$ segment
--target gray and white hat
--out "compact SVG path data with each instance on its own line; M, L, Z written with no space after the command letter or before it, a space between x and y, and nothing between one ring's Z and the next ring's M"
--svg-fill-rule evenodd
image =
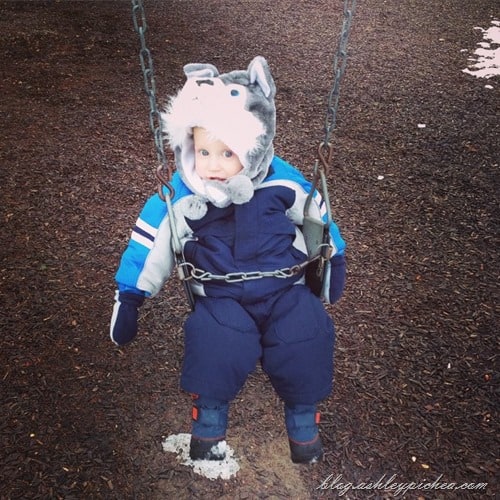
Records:
M266 60L261 56L257 56L250 63L247 70L237 70L220 75L215 65L207 64L188 64L183 69L188 80L177 95L171 98L167 108L162 115L162 125L170 146L174 152L177 169L182 179L192 192L206 202L210 202L219 207L225 207L232 203L240 204L245 203L252 198L255 187L259 185L266 176L274 154L273 141L276 128L276 112L274 99L276 88ZM196 174L194 161L195 157L193 138L193 127L203 127L217 140L223 141L238 157L244 169L238 174L225 181L204 181Z

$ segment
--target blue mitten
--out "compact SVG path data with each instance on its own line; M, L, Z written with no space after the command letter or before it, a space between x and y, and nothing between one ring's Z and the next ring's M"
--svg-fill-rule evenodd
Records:
M117 292L115 298L115 303L111 320L110 331L111 340L117 345L124 345L132 341L137 334L138 328L138 308L144 303L144 296L133 293Z
M330 278L329 301L330 304L333 304L339 300L343 292L345 286L346 276L346 264L344 255L336 255L330 259Z

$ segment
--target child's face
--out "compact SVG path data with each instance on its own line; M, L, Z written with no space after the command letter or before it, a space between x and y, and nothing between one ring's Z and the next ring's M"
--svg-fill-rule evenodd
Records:
M195 171L203 180L217 180L222 181L228 179L241 171L243 167L237 155L232 151L221 141L212 139L206 129L199 127L194 127L193 132L195 155Z

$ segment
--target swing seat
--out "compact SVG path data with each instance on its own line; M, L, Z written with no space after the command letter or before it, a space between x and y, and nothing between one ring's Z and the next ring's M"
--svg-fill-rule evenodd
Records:
M302 228L302 232L304 237L309 258L314 258L319 254L324 240L325 225L322 221L305 214Z
M323 167L319 168L319 162L316 161L313 169L314 175L312 185L304 205L303 214L303 224L301 228L304 238L307 250L309 263L307 265L305 271L305 278L306 284L316 296L321 297L324 286L326 273L332 253L332 248L330 245L330 235L331 213L328 189L325 172ZM327 216L326 222L315 217L309 216L309 208L317 188L319 188L322 198L326 206Z
M308 253L308 259L315 259L306 266L305 273L305 278L306 284L316 296L321 297L324 285L325 277L328 261L331 255L331 248L329 244L329 225L315 218L308 216L304 216L304 221L302 229Z

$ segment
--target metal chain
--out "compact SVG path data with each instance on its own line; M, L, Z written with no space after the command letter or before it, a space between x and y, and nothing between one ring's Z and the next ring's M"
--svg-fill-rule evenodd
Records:
M234 283L271 277L272 278L286 279L300 274L308 265L317 260L324 261L329 260L332 254L333 249L327 242L318 246L318 254L300 264L295 265L291 267L287 267L272 271L261 271L235 272L219 275L197 268L191 263L184 261L178 264L178 270L180 279L186 281L192 278L197 281L223 281L229 283Z
M301 273L310 261L306 263L273 271L234 272L223 275L219 275L197 268L188 262L184 262L181 266L182 270L179 274L184 281L192 278L197 281L223 281L227 283L235 283L265 278L275 278L286 279L297 275Z
M149 114L149 122L151 131L153 135L159 165L156 171L156 176L159 182L158 190L158 194L161 199L166 202L170 228L171 232L171 245L175 255L180 276L184 263L182 252L182 246L178 236L175 218L172 203L175 193L174 189L171 183L173 173L173 169L167 163L163 142L163 135L161 115L158 109L156 95L156 88L152 58L151 53L146 44L145 34L147 30L147 24L145 12L142 0L131 0L132 6L132 15L134 28L139 36L141 47L139 55L144 82L144 87L149 100L150 111ZM192 292L188 284L183 280L185 290L191 309L194 310L194 300ZM163 191L163 187L166 187L168 191L166 197Z
M318 149L320 159L324 167L326 173L328 173L328 169L331 163L333 152L331 141L331 137L336 125L337 113L339 101L340 89L340 84L346 68L348 54L347 53L347 47L350 31L352 19L356 4L356 0L344 0L342 29L340 34L338 48L333 60L334 83L328 97L328 104L324 127L325 136Z
M286 279L299 274L303 269L299 266L295 266L298 268L285 268L273 271L235 272L224 275L218 275L192 267L190 274L195 280L202 281L223 281L227 283L235 283L259 279L269 277Z
M162 187L164 186L168 189L170 198L174 197L174 190L170 183L173 173L172 168L168 166L163 143L163 134L161 116L157 106L156 89L152 55L146 43L147 22L144 8L142 0L131 0L132 4L132 13L134 28L139 35L141 47L139 54L144 83L144 88L148 98L150 107L149 118L149 125L154 138L155 148L159 164L156 173L157 178L160 183L158 190L159 196L165 201Z
M134 29L139 35L141 47L139 55L144 82L145 91L148 97L150 106L149 119L150 128L153 135L157 156L160 163L156 171L156 175L159 182L158 193L161 199L166 201L170 217L170 222L172 231L173 247L176 253L181 252L181 246L177 236L176 227L171 204L175 192L171 182L173 170L167 163L163 142L163 134L161 116L157 106L156 89L152 55L146 44L145 36L147 29L147 24L145 12L142 0L131 0L132 6L132 14ZM165 196L163 192L163 185L168 189L168 196Z

